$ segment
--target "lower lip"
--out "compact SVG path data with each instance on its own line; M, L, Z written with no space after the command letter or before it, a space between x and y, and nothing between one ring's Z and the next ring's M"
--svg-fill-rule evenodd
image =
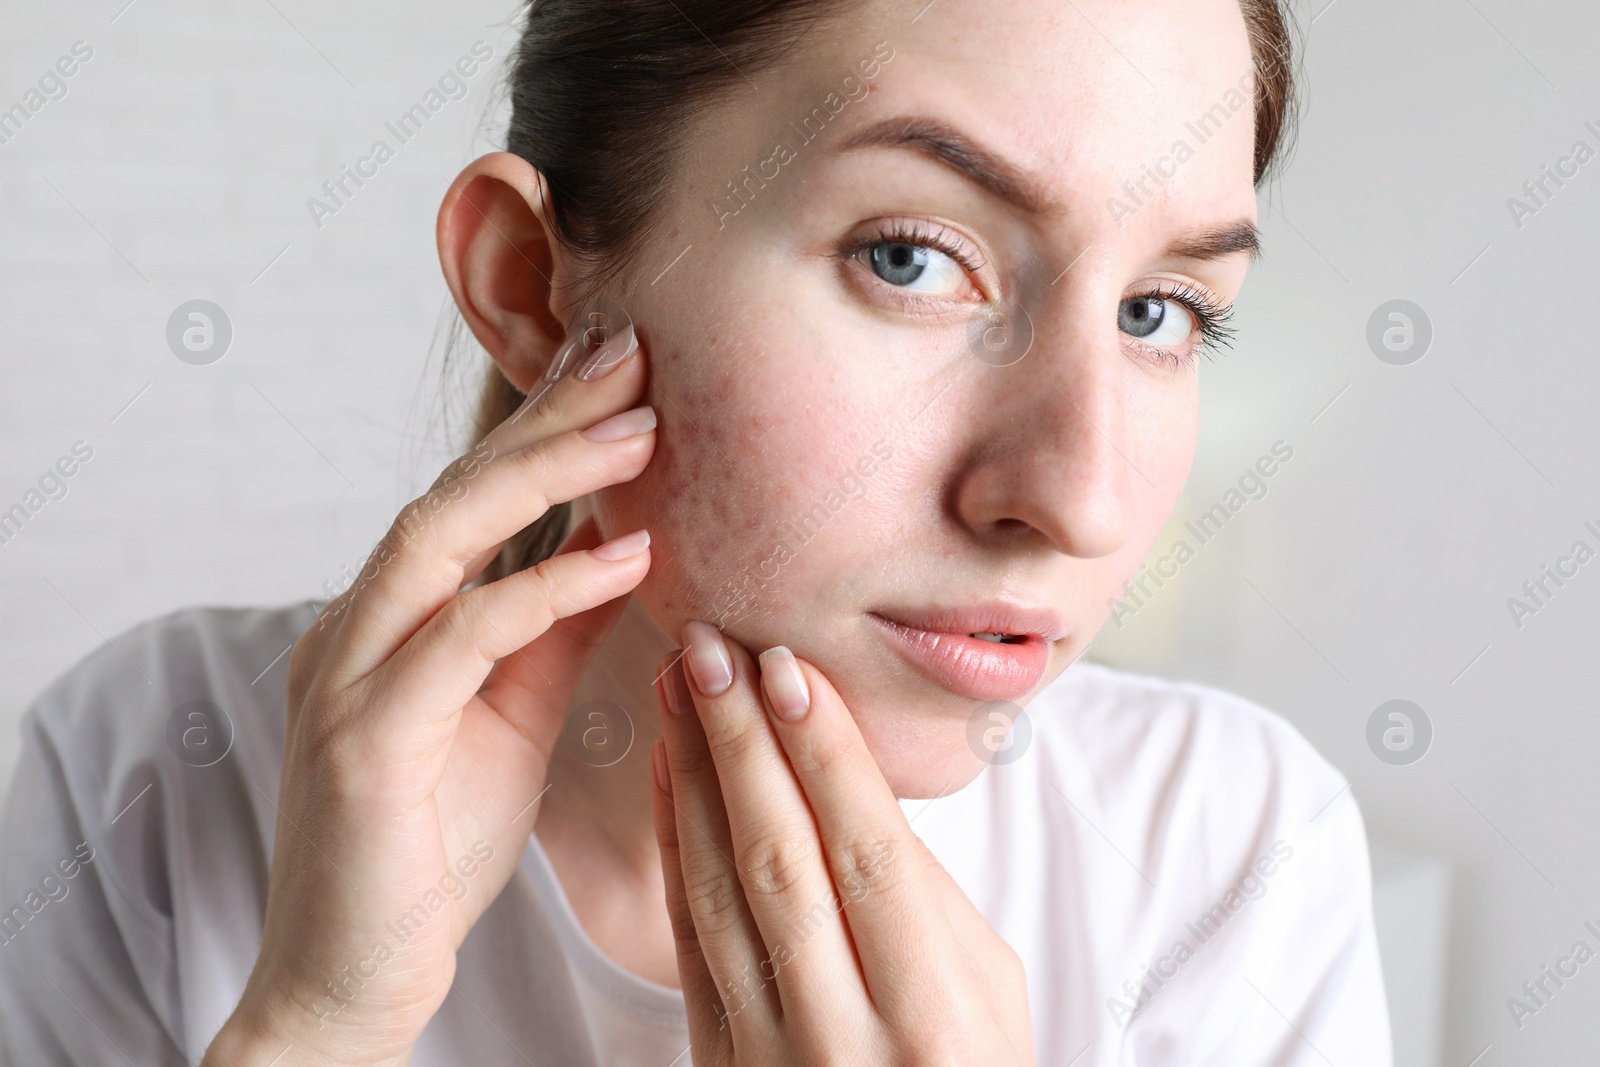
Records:
M952 691L975 700L1011 700L1031 692L1039 683L1047 667L1049 652L1046 641L1038 635L1027 635L1026 640L1015 643L997 643L961 634L921 630L868 613L872 619L901 653L930 678Z

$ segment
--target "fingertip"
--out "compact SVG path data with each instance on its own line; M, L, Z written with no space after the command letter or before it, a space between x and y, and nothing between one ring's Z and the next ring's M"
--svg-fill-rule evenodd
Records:
M810 687L797 659L786 646L776 645L762 652L758 659L761 672L761 684L771 711L785 722L797 723L806 717L811 705Z
M860 725L845 700L820 668L802 657L794 656L793 662L804 680L808 697L808 705L803 719L817 724L810 729L821 731L822 736L837 737L841 731L861 736Z
M621 562L630 560L647 552L651 541L648 529L639 529L613 539L590 550L591 556L606 562Z
M653 743L651 757L651 806L656 837L661 856L663 872L667 877L670 889L671 874L677 869L677 832L675 804L671 797L670 768L662 768L666 761L664 740L658 739Z
M682 657L684 650L680 648L675 648L666 653L658 663L653 682L658 698L658 708L664 718L671 710L671 678L676 662Z
M600 542L600 534L594 516L589 515L571 529L552 555L559 555L567 552L595 548Z
M796 668L803 678L809 694L811 705L815 707L820 699L829 699L837 702L841 702L837 694L821 670L814 664L802 657L794 654L793 659Z
M667 709L674 716L682 718L691 714L696 710L685 672L684 656L680 652L668 666L662 679L662 687Z
M670 769L667 762L665 742L663 738L657 738L652 747L652 776L655 787L664 796L670 799L672 790L671 786Z

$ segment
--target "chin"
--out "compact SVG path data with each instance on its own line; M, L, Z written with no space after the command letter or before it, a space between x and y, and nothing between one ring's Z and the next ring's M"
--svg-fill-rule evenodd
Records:
M934 798L956 792L973 781L986 765L972 749L970 739L972 714L979 705L940 686L888 657L861 653L859 643L850 644L848 649L806 648L806 642L790 640L790 650L816 667L829 681L856 722L866 746L895 796L902 799Z
M984 709L1024 706L1040 684L1055 651L1039 638L1025 648L972 640L963 635L940 634L944 645L957 645L955 655L926 657L872 611L863 611L853 597L842 604L826 567L810 574L803 563L789 566L776 581L747 583L730 596L724 576L760 572L755 564L718 564L719 559L744 557L739 552L686 537L684 550L675 549L679 531L673 530L661 538L662 559L634 592L634 598L671 644L676 644L684 624L694 618L714 624L753 656L781 643L824 675L855 719L864 741L896 798L932 798L956 792L972 782L986 765L971 739L990 727ZM616 529L628 528L626 520L612 522Z
M858 714L857 719L869 748L894 795L901 799L931 799L957 792L973 781L985 766L969 749L964 722L958 726L944 724L936 730L907 730L896 724L878 728Z

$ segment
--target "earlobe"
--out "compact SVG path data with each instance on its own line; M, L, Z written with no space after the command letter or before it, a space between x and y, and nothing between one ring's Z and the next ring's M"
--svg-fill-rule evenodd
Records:
M467 325L512 384L525 393L538 381L567 332L557 299L563 258L545 214L545 185L538 171L515 154L496 152L479 158L465 168L448 190L439 209L436 231L440 261L450 292Z

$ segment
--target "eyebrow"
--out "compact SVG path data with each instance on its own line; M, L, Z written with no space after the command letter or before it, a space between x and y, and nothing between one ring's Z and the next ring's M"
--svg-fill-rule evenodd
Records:
M1249 220L1242 219L1219 228L1206 228L1186 234L1168 245L1167 257L1207 261L1221 259L1242 251L1249 253L1252 261L1262 253L1258 227Z
M944 122L921 116L900 116L881 120L854 132L837 146L840 153L871 147L909 147L952 169L1000 199L1031 215L1048 216L1063 214L1063 209L1015 165L980 145ZM1261 252L1259 232L1254 222L1243 219L1220 227L1208 227L1185 234L1174 241L1167 249L1167 257L1207 261L1221 259L1242 251L1249 252L1253 261Z

